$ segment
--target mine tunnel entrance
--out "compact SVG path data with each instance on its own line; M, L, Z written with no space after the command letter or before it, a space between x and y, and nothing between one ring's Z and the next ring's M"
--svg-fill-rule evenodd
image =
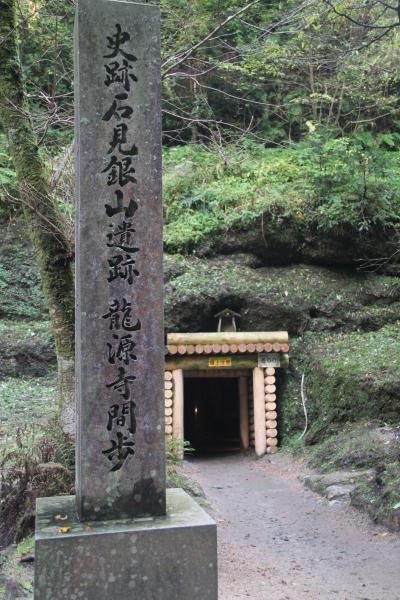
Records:
M185 377L184 386L184 434L185 440L189 441L195 450L195 454L214 454L226 452L240 451L240 411L238 377L216 377L212 378L202 377Z

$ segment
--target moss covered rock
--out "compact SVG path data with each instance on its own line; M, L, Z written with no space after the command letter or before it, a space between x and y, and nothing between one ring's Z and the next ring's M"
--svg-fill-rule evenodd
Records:
M55 347L50 324L48 321L20 321L0 320L0 376L15 377L27 377L44 376L55 369L56 361Z
M351 493L351 502L353 506L368 513L375 522L381 524L394 531L400 531L400 464L398 460L389 464L377 466L373 477L362 483Z
M212 316L222 308L229 307L242 313L240 324L242 330L256 331L281 329L288 330L291 336L298 336L307 331L326 331L375 330L400 318L400 290L395 277L363 274L307 265L295 265L284 267L260 267L260 261L253 254L235 254L228 257L221 256L211 259L167 257L166 311L166 327L168 331L215 331L216 323Z
M310 427L306 439L308 443L315 444L331 434L336 433L348 423L371 420L380 423L397 424L400 420L400 321L387 325L375 332L359 332L328 334L308 333L294 342L291 353L292 359L285 396L283 397L284 433L289 434L295 430L301 430L304 420L300 391L301 374L305 374L307 404Z
M331 436L319 444L311 448L308 457L309 465L325 473L345 469L368 469L383 463L392 463L400 458L400 428L396 426L384 425L368 422L350 423L343 426L336 435Z

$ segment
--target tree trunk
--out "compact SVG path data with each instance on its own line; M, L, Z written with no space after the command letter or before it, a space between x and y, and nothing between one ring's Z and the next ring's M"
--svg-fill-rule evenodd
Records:
M0 0L0 119L8 139L10 152L16 173L27 233L30 237L39 269L54 334L58 361L59 407L61 424L64 431L73 437L75 428L74 421L74 279L72 266L73 253L66 236L63 219L50 192L49 179L44 161L40 155L24 92L24 86L20 63L15 0Z

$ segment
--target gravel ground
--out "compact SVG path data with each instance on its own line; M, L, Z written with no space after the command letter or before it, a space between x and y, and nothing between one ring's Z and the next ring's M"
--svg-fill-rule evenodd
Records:
M218 524L218 540L220 587L219 600L301 600L305 599L332 600L400 600L400 537L375 526L365 517L350 507L330 503L304 488L297 478L301 467L283 454L257 461L253 458L239 455L193 459L184 463L184 472L203 487L210 505L210 510Z

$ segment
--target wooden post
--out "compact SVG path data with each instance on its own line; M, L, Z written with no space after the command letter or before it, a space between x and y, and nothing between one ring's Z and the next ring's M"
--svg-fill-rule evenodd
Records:
M174 389L173 412L173 439L183 443L184 439L184 388L183 369L175 369L172 374L173 376ZM182 449L179 453L179 458L183 459L183 446Z
M255 449L257 457L262 457L266 452L266 420L265 403L264 380L264 369L257 367L253 371L253 384L254 406L254 416L255 438Z
M249 446L249 421L248 398L248 394L247 377L240 377L238 380L239 391L240 409L240 435L241 447L243 451L248 450Z

